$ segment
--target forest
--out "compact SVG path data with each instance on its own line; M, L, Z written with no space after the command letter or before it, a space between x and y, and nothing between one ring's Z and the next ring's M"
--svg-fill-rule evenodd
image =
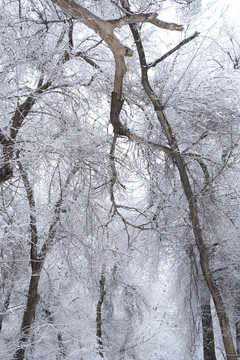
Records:
M0 360L240 360L240 149L240 75L239 6L235 1L209 0L0 0L0 286Z

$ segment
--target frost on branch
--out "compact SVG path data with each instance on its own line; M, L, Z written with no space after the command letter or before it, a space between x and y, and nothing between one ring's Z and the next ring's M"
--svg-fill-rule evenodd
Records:
M95 31L106 43L114 56L116 69L115 74L114 91L117 95L118 99L120 100L122 96L122 84L124 76L126 72L126 66L124 58L126 56L132 56L132 51L121 43L114 33L115 28L130 24L148 22L158 27L169 30L182 31L184 26L171 23L167 23L157 19L157 13L143 14L130 14L115 20L104 20L91 12L87 9L72 0L51 0L56 4L65 12Z

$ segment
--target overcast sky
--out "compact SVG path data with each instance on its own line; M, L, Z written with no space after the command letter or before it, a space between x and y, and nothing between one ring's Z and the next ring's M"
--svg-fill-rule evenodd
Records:
M240 9L240 0L220 0L216 1L216 3L219 8L227 9L224 12L224 16L228 22L231 21L229 22L233 21L235 26L238 26L239 28Z
M229 16L231 16L239 20L240 14L240 1L238 0L223 0L223 2L224 4L229 3Z

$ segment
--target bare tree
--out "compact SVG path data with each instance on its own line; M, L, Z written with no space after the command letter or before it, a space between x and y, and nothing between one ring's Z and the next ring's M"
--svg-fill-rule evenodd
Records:
M163 27L172 30L183 30L183 27L175 24L164 24L157 19L155 14L136 14L131 13L128 2L122 2L122 6L128 12L125 17L115 20L111 20L105 21L99 18L80 5L73 1L57 0L52 1L60 6L66 12L97 32L110 48L114 55L116 67L115 74L114 89L112 97L111 112L111 121L114 128L115 134L128 136L129 138L133 138L126 128L123 128L119 119L120 112L123 104L122 97L122 84L126 69L124 57L133 55L131 51L120 43L114 34L114 28L129 24L133 35L138 52L141 67L142 83L147 96L152 103L155 109L157 117L166 136L169 145L169 149L178 169L181 181L189 206L189 212L196 244L199 251L201 268L207 285L212 296L216 309L221 329L225 352L228 360L232 359L236 359L236 355L229 320L220 291L210 269L208 251L204 242L199 217L197 198L192 189L183 156L180 152L177 139L173 135L173 130L164 113L162 105L158 99L150 85L148 77L148 65L146 61L144 50L139 32L135 24L139 22L149 22L157 26Z
M14 359L35 358L101 358L112 359L166 357L179 355L179 359L197 356L203 348L204 359L216 359L220 334L212 319L213 304L217 312L227 359L236 359L231 331L235 327L237 349L239 341L239 322L238 295L234 291L239 285L238 261L233 249L237 252L239 195L238 176L238 116L237 98L232 89L238 89L237 75L228 74L212 60L217 56L206 49L212 45L197 31L183 37L184 26L159 20L157 12L168 4L196 16L199 1L143 1L133 2L110 0L76 2L72 0L14 0L0 4L2 25L0 77L4 85L0 91L0 100L3 111L0 127L0 199L1 293L0 336L4 347L0 354L13 353ZM226 58L235 66L237 58L230 51ZM173 36L172 45L164 44L168 32ZM205 46L205 55L200 61L201 46ZM177 285L180 278L187 293ZM194 262L189 253L189 248L194 254ZM170 271L176 275L173 282Z

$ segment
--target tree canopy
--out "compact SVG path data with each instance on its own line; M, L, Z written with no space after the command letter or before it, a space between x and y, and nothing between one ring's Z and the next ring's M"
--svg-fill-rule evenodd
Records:
M0 74L2 85L0 91L1 112L0 133L0 215L1 219L0 314L0 356L5 359L80 359L87 360L172 359L237 360L240 353L239 254L239 100L240 94L238 28L227 22L227 12L215 2L188 1L66 0L1 0Z

